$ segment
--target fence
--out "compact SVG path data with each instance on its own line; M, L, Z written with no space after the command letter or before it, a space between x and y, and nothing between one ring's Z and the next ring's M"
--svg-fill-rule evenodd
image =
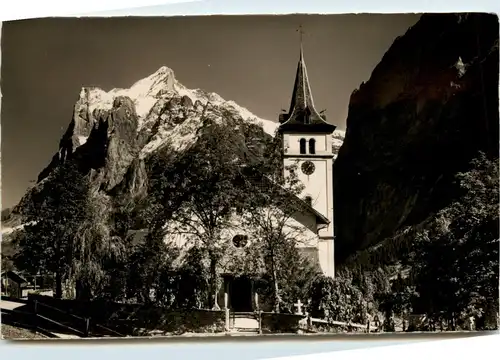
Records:
M88 303L84 304L73 300L61 300L34 295L30 295L30 302L33 306L34 322L39 326L44 323L82 337L94 335L122 337L127 335L139 335L129 329L143 329L144 335L151 330L155 330L172 333L192 332L198 330L213 332L230 332L235 329L236 319L243 318L255 320L251 327L239 326L240 331L254 331L260 334L265 333L294 333L303 332L312 333L320 331L318 327L334 328L338 327L367 332L371 332L378 329L367 321L367 325L313 318L306 315L288 314L258 311L252 312L233 312L228 309L218 311L189 309L165 312L166 310L129 304L93 304ZM106 318L109 323L101 324Z
M11 310L2 308L2 322L13 325L29 329L40 333L49 337L58 337L54 334L61 333L66 333L80 337L89 337L93 332L93 336L111 336L120 337L125 336L120 333L96 322L92 322L90 317L83 317L75 315L37 299L30 299L29 301L16 299L16 303L21 303L26 305ZM2 300L7 300L4 296Z
M329 326L340 326L348 328L356 329L360 329L365 331L369 333L373 330L378 330L377 326L370 325L372 324L368 320L366 325L361 324L344 322L336 321L329 321L322 319L313 318L309 318L308 321L310 324L309 326L313 324L323 324Z
M130 304L105 301L86 301L63 299L56 299L48 297L30 294L29 298L31 302L35 300L72 314L80 318L91 318L90 328L98 333L105 329L113 331L113 336L127 336L148 335L150 331L156 331L167 334L202 331L207 332L224 332L224 311L193 309L167 309L150 305L140 304ZM79 321L80 326L83 321Z
M55 326L81 337L89 337L89 319L82 318L59 309L37 301L36 299L33 303L33 312L35 319L35 324L39 324L41 319L42 320L53 326ZM50 312L54 312L67 317L65 324L59 317L60 321L54 320L53 318L49 318L45 312L41 311L40 312L41 308L46 308ZM83 330L80 330L75 328L78 322L81 322ZM74 326L70 326L70 324ZM43 313L44 315L40 314Z
M377 326L374 326L368 321L366 325L362 324L334 321L330 321L322 319L313 318L306 315L290 314L258 311L252 312L233 312L225 308L225 329L227 333L236 330L249 330L244 327L235 327L236 319L255 319L258 324L257 328L253 329L260 334L268 332L271 333L317 333L314 329L315 325L323 325L329 327L341 327L349 329L360 330L369 333L378 330Z

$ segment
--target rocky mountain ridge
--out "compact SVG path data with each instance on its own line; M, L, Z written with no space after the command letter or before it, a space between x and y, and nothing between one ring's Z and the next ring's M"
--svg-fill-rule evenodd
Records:
M75 104L71 121L59 144L59 149L48 166L42 170L34 187L30 189L13 211L13 215L3 223L9 228L20 224L12 219L22 212L23 203L29 199L30 192L42 187L45 180L57 166L70 158L76 158L83 171L90 174L93 183L97 190L109 195L115 190L128 191L133 197L143 191L147 180L146 165L151 155L167 146L170 151L181 153L195 144L206 124L212 122L219 123L223 122L241 135L235 146L235 152L241 152L243 157L259 156L257 147L252 143L256 134L243 134L245 126L252 126L261 138L273 136L279 123L259 118L233 101L227 101L217 94L197 89L188 89L177 80L172 69L163 66L154 73L138 81L127 89L114 89L107 91L94 87L83 87ZM333 135L333 150L335 155L342 144L344 132L338 129Z

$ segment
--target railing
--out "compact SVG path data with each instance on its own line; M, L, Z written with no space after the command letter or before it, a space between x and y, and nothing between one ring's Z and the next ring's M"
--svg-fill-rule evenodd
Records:
M35 324L38 324L38 318L46 321L53 325L58 326L70 332L82 337L89 337L89 319L87 318L80 317L49 305L40 302L34 299L33 306L33 312L35 319ZM82 321L84 324L84 331L79 330L55 320L48 317L40 314L40 307L49 309L75 320Z
M93 324L94 326L99 328L112 334L116 335L118 337L122 337L126 336L116 331L99 324Z
M41 334L49 338L54 338L58 336L45 329L37 325L34 319L33 313L17 310L1 309L2 323L30 330Z
M377 330L377 327L370 324L369 320L366 325L361 324L344 322L336 321L332 321L321 319L314 318L310 318L307 320L311 323L309 324L318 323L328 325L345 326L343 327L354 328L365 329L368 333L372 331L373 330Z
M303 320L298 320L298 325L297 330L308 333L316 333L313 329L313 324L323 324L329 326L340 326L352 329L361 329L368 333L375 331L379 328L372 325L368 320L366 324L361 324L337 321L332 321L310 317L306 315L289 314L292 316L298 316L303 318ZM263 329L263 320L262 322L263 315L270 315L285 316L285 314L270 313L261 311L247 312L236 312L226 309L226 332L236 329L234 321L238 318L256 319L258 322L258 333L262 335ZM306 324L302 322L306 320Z

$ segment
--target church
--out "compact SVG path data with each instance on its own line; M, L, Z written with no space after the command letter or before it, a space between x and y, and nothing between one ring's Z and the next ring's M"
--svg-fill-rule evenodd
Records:
M297 176L304 186L303 192L297 200L303 204L301 212L293 215L287 225L291 229L295 229L296 245L300 252L310 258L325 276L334 277L335 272L334 257L333 163L332 135L336 127L326 121L325 116L317 111L314 104L302 47L301 45L289 112L280 114L278 132L283 144L282 153L284 169L294 164L298 172ZM235 214L233 224L222 234L223 240L232 255L226 263L222 262L219 272L223 280L216 296L216 307L227 307L233 311L244 312L260 309L266 311L270 306L258 298L254 285L260 274L248 268L236 270L239 257L243 263L253 239L249 235L252 231L243 226L239 215ZM179 231L177 235L171 232L168 238L180 248L189 247L189 239ZM288 170L284 170L284 176L288 175Z

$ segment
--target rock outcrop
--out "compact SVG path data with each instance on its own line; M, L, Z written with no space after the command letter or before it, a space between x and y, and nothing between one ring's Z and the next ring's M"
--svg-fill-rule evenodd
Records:
M108 92L98 88L82 88L75 104L71 121L59 144L59 149L47 167L40 172L35 188L43 186L44 181L56 167L71 158L76 159L82 171L89 174L96 189L109 195L118 192L127 192L132 196L144 193L147 182L146 164L151 154L166 146L179 153L195 143L198 131L208 119L220 121L223 114L228 115L237 122L243 122L261 127L269 133L262 132L262 136L271 136L276 126L273 122L257 118L247 110L230 101L226 101L216 94L186 88L176 80L173 71L166 67L161 67L158 71L144 79L138 81L128 89L114 89ZM14 214L22 212L23 204L29 197L29 191L14 210Z
M334 166L334 185L336 217L336 252L340 260L357 250L378 244L386 238L392 237L404 228L418 223L450 203L458 194L453 178L457 172L467 170L470 162L481 150L492 156L498 156L499 134L498 121L498 77L499 73L498 38L499 34L498 19L495 15L479 14L423 15L418 23L397 39L374 70L370 79L351 95L345 140Z
M137 82L128 89L114 89L108 92L98 88L82 88L75 104L71 121L66 132L60 141L58 152L54 155L51 162L39 175L37 183L13 210L14 214L22 213L23 204L29 200L31 191L41 188L55 168L69 159L75 159L83 173L88 174L96 191L100 191L104 197L112 198L119 194L133 197L145 195L148 179L147 169L151 155L166 147L174 154L179 154L196 145L197 140L204 136L210 136L210 124L223 123L233 132L231 148L236 157L248 162L263 156L262 140L273 136L278 124L255 116L251 112L231 101L226 101L217 94L197 89L188 89L177 81L172 70L162 66L158 71ZM338 131L334 136L334 151L337 152L342 142L344 132Z

